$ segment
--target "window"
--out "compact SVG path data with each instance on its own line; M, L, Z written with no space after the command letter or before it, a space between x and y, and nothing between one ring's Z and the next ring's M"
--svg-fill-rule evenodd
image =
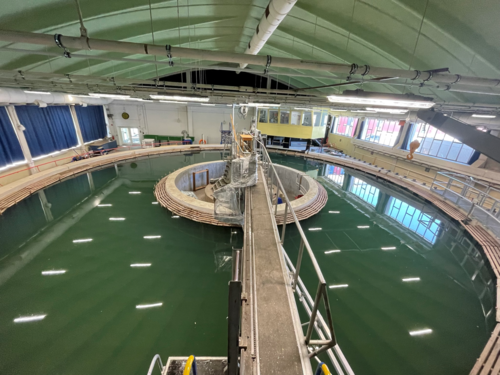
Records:
M323 112L322 116L321 125L322 127L326 127L328 124L328 118L329 116L327 112Z
M312 126L312 113L310 112L305 112L303 113L302 126Z
M342 186L344 181L345 175L344 169L340 167L336 166L329 165L327 169L327 172L326 177L331 180L331 181L337 185Z
M321 125L321 112L317 111L315 111L314 114L314 126L316 127Z
M333 128L333 133L346 136L349 137L353 137L356 131L356 128L358 124L359 119L358 118L348 117L338 117L336 120L335 126Z
M140 144L140 137L138 128L121 127L120 129L122 141L123 144Z
M269 123L278 123L278 110L270 110L269 113Z
M259 123L267 123L267 109L259 109Z
M83 139L84 143L90 142L99 139L106 137L107 133L107 128L103 108L102 106L89 106L87 107L75 106L75 109L82 134Z
M379 189L373 186L368 184L362 180L355 177L352 177L349 189L350 193L351 192L362 199L362 200L375 207L378 201L379 193Z
M296 111L292 111L291 116L291 124L294 125L300 125L301 113L302 112Z
M361 137L361 139L365 141L382 145L387 146L394 146L398 137L400 129L399 121L393 121L377 119L367 119L364 125Z
M40 157L74 147L78 145L78 141L73 120L68 106L49 106L44 108L40 108L36 106L28 106L16 106L16 112L20 122L26 129L24 133L32 156L35 158Z
M404 226L422 237L431 244L434 244L440 227L441 221L428 215L423 213L414 207L407 204L396 198L391 197L386 208L386 214L400 223Z
M283 110L281 111L280 112L280 123L283 124L289 124L290 116L290 111Z
M15 132L9 117L5 108L0 107L0 169L4 169L5 167L10 166L25 160L22 150Z
M420 146L416 152L423 155L427 155L447 160L467 164L475 151L474 149L460 142L460 141L425 123L417 123L412 125L410 136L405 149L409 150L409 144L416 139L420 142Z

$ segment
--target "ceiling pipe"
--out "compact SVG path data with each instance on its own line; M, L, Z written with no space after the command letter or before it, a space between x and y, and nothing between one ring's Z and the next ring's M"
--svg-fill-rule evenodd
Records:
M293 7L298 0L271 0L265 10L260 22L257 26L255 32L248 45L245 54L257 55L258 53L264 46L267 41L276 29ZM244 69L248 64L244 63L240 63L240 68ZM271 59L270 63L272 63Z
M9 88L0 88L0 103L19 104L36 104L40 105L40 103L49 104L56 104L69 105L73 104L104 105L108 104L113 100L108 98L96 98L76 97L71 95L60 93L51 93L46 94L36 93L28 93L21 89Z
M170 65L169 61L136 59L129 58L109 57L72 53L71 58L78 58L94 60L111 61L117 61L156 65ZM239 72L243 72L259 75L264 75L262 70L246 69L213 65L181 64L176 62L174 67L181 67L196 70L202 69L207 70L215 70ZM269 70L268 74L277 76L282 75L293 77L315 78L320 79L335 80L339 80L339 77L332 75L324 75L296 73L283 71ZM61 57L60 53L41 51L37 51L26 49L14 48L0 47L0 51L16 52L21 53L26 53L45 56ZM182 71L175 71L170 74L177 74Z
M251 64L269 67L269 61L267 56L252 55L168 46L161 46L146 44L75 37L58 35L61 48L67 49L71 48L81 50L98 50L130 54L162 56L167 56L167 47L172 58L184 58L242 64ZM486 87L500 87L500 79L492 79L445 73L434 73L430 71L425 71L372 67L368 65L342 64L277 57L273 57L271 64L275 67L321 71L342 74L349 76L361 74L378 77L396 77L425 82L432 81L452 85L466 85ZM54 46L56 38L52 35L0 30L0 40L8 42L33 44L49 46Z

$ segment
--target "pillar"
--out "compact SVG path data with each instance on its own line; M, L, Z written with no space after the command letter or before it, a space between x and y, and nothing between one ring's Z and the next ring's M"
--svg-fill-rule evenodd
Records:
M14 105L10 105L6 107L7 111L15 132L18 139L25 159L30 167L34 167L35 165L32 158L31 153L24 134L25 128L20 122L15 109ZM34 168L30 168L30 174L33 174L37 172Z

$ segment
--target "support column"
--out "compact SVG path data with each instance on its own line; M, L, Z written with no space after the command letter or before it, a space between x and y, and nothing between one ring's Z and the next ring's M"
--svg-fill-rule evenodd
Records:
M186 106L187 116L187 130L189 134L189 136L194 136L194 129L192 112L192 108L188 105Z
M8 115L10 119L17 137L19 141L24 157L30 167L34 167L35 165L32 158L31 153L24 134L25 128L20 122L15 109L14 105L10 105L6 107ZM29 169L31 175L37 172L34 168Z
M81 150L84 151L84 142L80 126L74 105L70 105L70 111L73 122L75 129L79 145L80 147L81 145Z

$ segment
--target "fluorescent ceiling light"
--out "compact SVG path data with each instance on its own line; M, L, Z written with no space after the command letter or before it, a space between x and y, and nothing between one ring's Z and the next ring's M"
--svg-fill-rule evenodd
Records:
M211 104L201 103L202 106L215 106L215 104Z
M135 264L131 264L130 267L150 267L151 265L151 263L137 263Z
M408 110L406 109L400 109L382 108L375 108L367 107L366 110L371 111L379 112L383 113L398 114L404 114L408 112Z
M46 271L42 271L41 274L44 275L58 275L63 274L67 272L66 270L50 270Z
M129 192L129 194L141 194L141 192L139 191L133 191Z
M112 98L119 99L130 98L130 95L117 94L113 94L95 93L89 93L89 96L93 97L97 97Z
M342 109L337 109L331 108L331 111L340 112L345 112L348 110Z
M26 93L33 94L49 95L51 94L50 92L34 91L25 90L24 92Z
M338 214L341 212L339 211L329 211L330 214Z
M366 97L349 96L345 95L332 95L327 97L330 102L352 104L370 105L393 106L399 107L418 108L431 108L435 104L433 102L427 101L399 100L391 99L374 98Z
M339 284L335 285L330 285L329 287L330 289L337 288L343 288L348 287L348 284Z
M234 105L232 104L227 104L227 106L232 107Z
M69 96L76 97L90 98L93 96L87 95L76 95L72 94Z
M38 321L43 319L48 315L44 314L46 315L33 315L31 316L21 317L14 319L14 322L17 323L25 322Z
M411 282L418 281L422 280L418 277L415 277L411 278L405 278L401 280L404 282Z
M326 254L334 253L338 253L342 251L340 250L330 250L323 252Z
M369 226L357 226L358 229L364 229L369 228Z
M487 115L477 114L473 114L472 117L481 118L496 118L496 115Z
M160 100L161 103L176 104L187 104L187 102L174 101L170 101Z
M364 110L351 110L351 112L356 113L377 113L376 111Z
M380 249L385 250L396 250L396 247L383 247Z
M112 204L98 204L97 207L108 207L112 206Z
M156 239L161 238L161 235L151 235L149 236L145 236L142 238L147 239Z
M257 107L278 107L282 104L264 103L241 103L238 105L242 106Z
M322 228L309 228L309 231L318 231L322 230Z
M312 111L312 109L308 108L303 108L300 107L296 108L293 109L297 110L301 110Z
M421 329L423 330L411 331L409 332L411 336L414 336L428 334L433 332L432 329Z
M176 96L155 95L150 95L151 98L154 99L166 100L181 101L203 102L207 102L211 99L207 97L196 97Z
M90 242L94 239L76 239L78 240L73 240L73 243L79 243Z
M152 304L148 304L140 305L136 305L137 310L138 309L142 309L156 307L162 306L163 303L156 303Z
M112 217L108 219L111 221L123 221L126 219L124 218L118 218Z

